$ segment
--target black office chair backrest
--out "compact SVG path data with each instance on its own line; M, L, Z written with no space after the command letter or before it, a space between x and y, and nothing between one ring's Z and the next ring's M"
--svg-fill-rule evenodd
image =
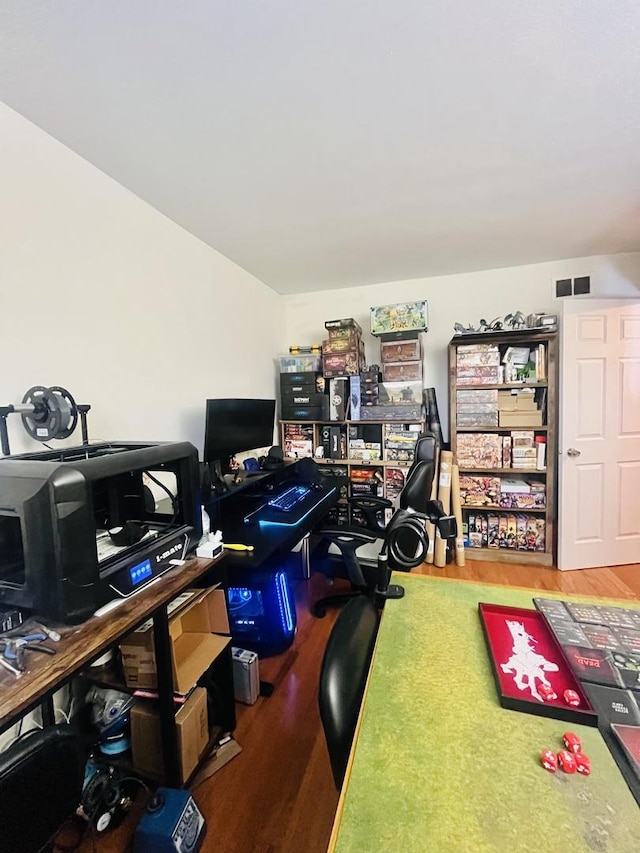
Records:
M399 498L399 505L401 509L408 509L424 513L431 496L431 490L433 479L435 475L435 461L437 445L435 435L426 432L418 438L414 453L414 461L407 475L406 481Z
M368 596L359 596L350 600L341 611L331 631L322 662L319 687L319 708L335 784L338 790L342 787L365 687L376 638L379 619L378 609Z
M0 755L0 853L36 853L42 849L66 820L75 813L81 801L86 759L83 738L72 726L58 725L35 731L18 740Z

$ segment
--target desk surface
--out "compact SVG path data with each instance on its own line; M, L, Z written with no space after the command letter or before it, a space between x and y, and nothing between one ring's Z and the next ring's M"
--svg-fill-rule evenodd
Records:
M545 851L636 853L640 850L640 810L597 729L503 709L499 703L477 609L479 600L530 608L536 592L402 574L394 578L406 588L405 599L386 603L354 750L342 794L330 849L341 852L401 851L405 853L541 853ZM591 777L546 773L538 759L542 748L561 749L561 734L569 728L579 734L593 767Z
M228 551L227 558L229 567L234 569L253 570L265 567L270 559L289 552L321 519L337 501L339 496L338 489L331 483L311 492L290 515L298 519L297 524L266 524L259 521L259 511L251 523L244 523L245 516L264 507L269 499L292 483L285 483L275 488L274 493L257 493L253 496L250 489L226 499L218 518L211 521L214 526L219 525L225 542L239 544L253 545L254 550L250 552ZM282 514L283 521L291 521L286 514Z
M58 644L47 643L56 649L55 657L30 652L28 657L29 668L18 680L5 670L0 670L0 721L4 727L73 675L165 604L208 572L221 558L214 560L195 559L188 561L182 566L172 569L146 588L118 605L114 610L100 617L93 617L78 626L58 628L62 636Z

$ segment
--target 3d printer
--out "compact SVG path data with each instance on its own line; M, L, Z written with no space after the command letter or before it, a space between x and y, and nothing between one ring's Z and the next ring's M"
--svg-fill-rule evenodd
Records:
M72 624L85 620L103 604L116 597L130 595L181 560L201 537L199 469L197 450L188 442L148 444L122 442L85 445L76 448L28 453L0 459L0 602L28 609L42 617Z

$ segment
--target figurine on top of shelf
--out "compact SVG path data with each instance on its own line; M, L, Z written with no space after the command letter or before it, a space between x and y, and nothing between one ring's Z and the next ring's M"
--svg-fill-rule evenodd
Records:
M505 316L504 320L505 324L510 326L512 330L520 329L526 326L526 321L525 317L522 312L517 311L513 314L509 314Z
M458 322L454 322L454 330L456 335L460 335L484 333L484 334L504 331L507 326L510 331L520 331L525 329L527 325L526 318L520 310L515 312L507 314L503 319L497 317L490 322L483 318L480 320L477 328L470 324L466 326Z
M477 330L470 325L466 327L458 322L454 322L454 329L455 333L460 335L465 334L475 333Z
M498 317L488 323L485 319L480 319L479 332L501 331L503 326L503 321Z

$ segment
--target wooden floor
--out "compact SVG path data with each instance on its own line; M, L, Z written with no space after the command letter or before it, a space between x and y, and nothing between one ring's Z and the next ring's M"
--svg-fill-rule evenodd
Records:
M204 853L294 853L325 853L339 796L334 787L317 709L317 686L322 653L337 611L330 611L324 619L314 619L309 613L309 602L330 591L324 578L316 575L310 580L296 583L299 627L293 647L281 656L260 662L260 678L271 681L276 688L270 698L260 698L254 706L238 705L238 721L235 737L243 751L192 792L207 821L207 833L202 849ZM468 562L466 567L448 566L442 570L426 565L415 572L481 582L560 591L569 594L607 596L624 599L640 599L640 565L562 572L552 568L529 567L489 562ZM84 852L123 853L129 849L130 839L144 802L142 797L124 825L97 840L86 837L79 850Z

